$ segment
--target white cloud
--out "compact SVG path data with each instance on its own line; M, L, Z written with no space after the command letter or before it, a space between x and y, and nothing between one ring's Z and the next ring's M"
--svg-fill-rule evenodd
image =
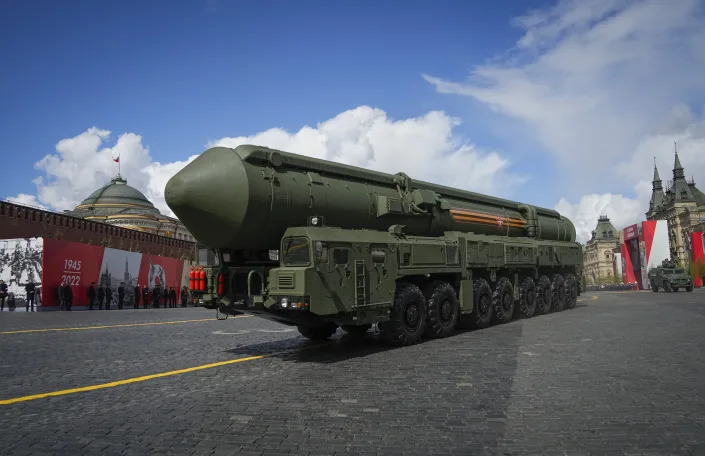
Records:
M434 111L420 117L395 121L388 118L383 110L362 106L342 113L312 128L307 126L294 133L289 133L279 129L272 129L250 137L224 138L208 144L233 147L246 142L389 173L405 172L413 179L424 180L444 185L506 197L513 188L526 181L525 177L508 172L510 162L496 152L481 151L471 144L465 143L453 135L453 128L460 122L441 112Z
M169 176L182 167L185 162L170 163L165 165L152 161L148 148L142 144L142 137L134 133L122 133L111 146L105 146L111 139L111 131L92 127L77 136L60 140L55 147L57 153L45 156L35 164L35 168L44 173L33 180L37 188L37 195L19 195L13 199L35 205L40 205L59 211L73 208L94 191L109 182L118 173L118 165L112 158L120 156L120 172L130 185L141 191L164 213L170 213L163 199L163 188Z
M342 113L313 127L306 126L293 133L274 128L251 136L221 138L203 146L223 145L229 147L250 143L391 173L406 172L411 178L507 197L514 187L525 181L523 177L509 171L510 163L497 152L482 151L454 136L453 129L459 122L441 112L430 112L421 117L392 121L383 110L362 106ZM45 174L34 179L38 197L30 201L40 202L56 210L71 209L95 190L108 182L117 172L118 165L111 158L119 154L121 162L121 173L128 183L144 193L164 214L173 215L164 200L164 189L168 180L198 155L193 155L184 160L162 163L153 161L148 148L142 144L142 137L134 133L122 133L112 146L108 146L111 132L93 127L77 136L59 141L56 146L57 154L47 155L34 166Z
M637 198L629 198L619 194L588 194L581 197L578 203L573 204L564 198L561 198L554 208L573 222L576 229L576 237L579 242L584 243L591 238L591 232L595 229L598 217L602 215L607 215L615 228L620 229L644 219L644 213L648 207L651 190L650 183L642 182L636 186Z
M587 199L587 203L577 203L575 207L591 207L595 190L609 192L602 195L608 199L615 198L615 206L641 203L641 197L633 190L640 180L651 180L654 155L659 163L662 179L667 180L673 164L673 140L678 141L685 172L692 173L701 186L705 186L704 148L701 141L703 124L684 103L705 97L705 21L703 17L703 3L697 0L596 1L568 0L546 9L533 11L513 22L525 31L515 47L497 61L475 67L467 80L459 82L449 81L435 75L422 75L440 93L466 96L489 107L501 115L524 121L530 132L556 160L559 175L570 176L570 187L557 176L545 176L546 185L556 181L556 192L570 199ZM635 214L647 212L648 205L627 212ZM631 191L633 196L622 196L618 193Z
M48 209L47 207L38 202L36 196L23 193L19 193L16 197L10 197L6 198L7 201L18 204L23 205L35 207L41 209Z

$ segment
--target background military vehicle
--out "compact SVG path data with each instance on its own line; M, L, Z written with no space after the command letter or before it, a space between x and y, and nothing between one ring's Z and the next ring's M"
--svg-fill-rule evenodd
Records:
M650 269L648 275L652 291L657 292L659 288L667 292L676 291L682 288L689 292L693 292L693 281L689 274L682 268L678 268L672 260L665 259L660 266Z
M201 305L234 315L245 312L298 327L302 335L314 339L326 339L340 327L348 333L361 334L375 323L386 340L396 345L412 344L422 336L445 337L457 326L481 327L576 306L582 269L582 247L576 242L574 224L553 210L415 180L402 173L393 175L252 145L242 145L235 148L209 148L169 180L165 189L166 203L200 243L214 250L217 261L205 268L206 282L200 298Z

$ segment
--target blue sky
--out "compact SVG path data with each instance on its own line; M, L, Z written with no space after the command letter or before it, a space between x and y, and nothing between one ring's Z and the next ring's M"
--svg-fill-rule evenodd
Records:
M99 151L116 146L121 133L139 135L121 145L123 164L128 170L130 153L135 156L132 183L155 199L164 180L154 181L154 175L172 173L179 167L156 167L185 160L224 138L270 139L257 135L276 127L294 136L303 126L313 127L364 105L384 112L382 124L420 118L435 110L460 121L447 136L428 133L429 145L438 138L472 146L478 155L459 154L456 161L442 159L462 146L439 145L437 158L423 167L440 169L422 177L465 184L441 168L477 157L477 165L493 172L474 176L465 187L550 207L565 197L564 211L590 221L582 200L593 193L603 198L589 203L590 211L621 210L618 202L605 194L619 195L643 213L638 179L650 180L649 167L639 166L638 178L626 178L614 170L642 160L658 125L676 122L672 136L694 141L692 154L683 146L694 170L700 137L686 131L702 120L703 84L668 71L659 76L642 61L624 55L614 43L616 65L603 60L612 51L593 36L621 14L623 18L615 27L636 27L636 38L661 33L679 37L673 47L697 38L700 22L682 27L683 17L702 18L698 4L682 0L681 14L656 31L627 18L662 15L653 3L629 1L568 2L536 1L274 2L184 1L180 2L94 1L8 1L0 5L0 50L4 62L0 77L0 136L4 165L13 171L0 178L0 197L35 197L33 201L59 210L88 190L54 169L62 165L107 168L106 177L115 170ZM348 148L321 154L394 172L380 156L393 146L380 141L369 146L374 161L359 163L346 155ZM702 67L701 55L664 48L656 55L664 65L687 63L695 73ZM66 142L63 155L54 149L61 140L80 137L92 126L111 133L94 135L93 152L66 152L82 141ZM624 157L612 150L604 167L595 165L589 151L610 148L599 141L618 146ZM674 88L650 91L648 103L632 85L651 87L657 82ZM616 90L613 78L625 80L636 74L644 76ZM617 42L639 49L650 44L647 37L641 42ZM662 177L670 171L668 149L663 155ZM592 94L608 94L609 101L592 104ZM50 154L58 157L37 168L35 164ZM49 195L65 190L68 197L54 201ZM415 140L404 137L396 144L413 146ZM571 50L571 43L599 46ZM577 77L565 69L583 65ZM423 121L419 129L446 123ZM492 156L509 162L492 167ZM399 134L401 127L389 131L389 137ZM151 167L147 177L135 173ZM596 48L600 53L593 63L590 58ZM597 141L598 131L610 136ZM412 156L425 160L422 150ZM32 179L43 177L38 187ZM468 77L471 72L483 82Z

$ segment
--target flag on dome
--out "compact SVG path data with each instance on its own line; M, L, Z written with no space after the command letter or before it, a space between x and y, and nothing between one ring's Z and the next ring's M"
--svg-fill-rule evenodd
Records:
M112 156L113 161L118 162L120 161L120 156L118 152L117 154Z

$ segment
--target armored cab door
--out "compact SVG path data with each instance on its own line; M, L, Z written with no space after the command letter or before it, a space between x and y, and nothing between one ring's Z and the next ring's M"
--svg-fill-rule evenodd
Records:
M396 262L396 248L394 244L381 244L369 244L367 251L368 255L365 264L367 270L365 277L366 279L365 288L367 292L365 305L387 304L393 301L395 289L395 278L397 273Z
M331 244L330 249L328 267L328 274L332 296L334 302L339 311L341 311L354 305L354 266L353 253L350 245L346 244Z

